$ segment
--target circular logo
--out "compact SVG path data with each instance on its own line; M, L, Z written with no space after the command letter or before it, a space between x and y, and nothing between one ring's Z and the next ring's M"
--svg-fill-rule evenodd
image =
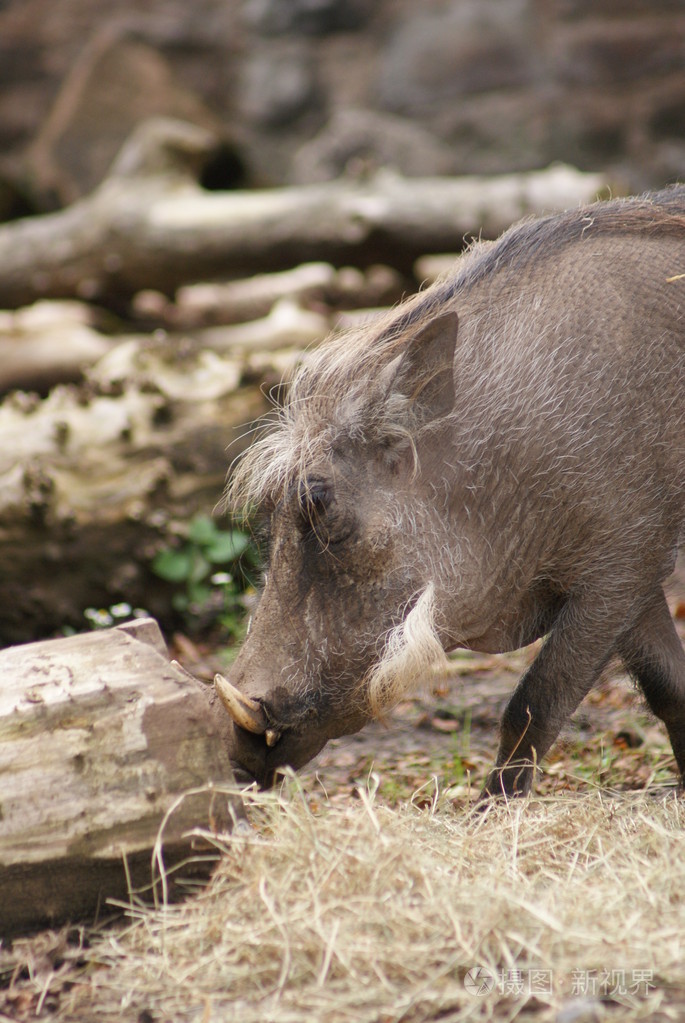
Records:
M492 972L488 968L476 966L470 969L466 974L464 978L464 988L471 994L475 996L483 996L488 994L493 990L495 983L495 978Z

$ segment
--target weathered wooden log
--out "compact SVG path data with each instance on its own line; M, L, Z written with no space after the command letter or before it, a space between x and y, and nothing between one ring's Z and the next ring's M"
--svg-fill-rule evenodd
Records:
M122 300L145 288L169 294L188 282L283 269L314 260L362 266L384 263L409 272L415 259L426 252L458 250L469 233L493 237L522 215L567 207L595 197L605 184L604 178L558 165L545 170L490 178L405 179L384 170L368 180L341 180L314 185L258 191L206 192L198 185L201 169L217 142L209 131L180 122L163 119L142 123L121 152L109 176L91 195L60 212L13 222L0 228L0 307L24 306L44 297L81 297L104 302Z
M46 392L56 384L76 381L82 377L83 370L103 356L117 342L94 328L92 310L84 303L63 301L40 301L31 306L14 311L0 311L0 394L16 389Z
M283 296L264 309L260 318L213 326L193 326L191 338L176 320L186 313L158 293L147 293L149 302L155 301L162 317L178 330L157 330L150 334L103 334L89 325L86 318L89 310L85 304L67 300L42 301L14 312L0 312L0 394L15 390L47 392L58 383L78 383L86 374L93 382L124 372L127 378L136 365L146 364L147 384L186 395L189 354L195 359L194 373L202 372L206 391L216 394L226 389L226 369L235 385L253 354L284 349L301 349L326 338L333 322L326 309L304 308L295 297ZM228 365L213 358L212 353L238 358ZM174 361L184 364L184 372L180 374ZM206 292L212 285L201 285ZM171 370L164 370L164 360ZM194 391L197 397L197 378Z
M209 325L241 323L267 317L276 305L285 300L307 309L320 310L395 305L413 284L388 266L373 266L364 271L349 266L337 270L329 263L307 263L288 270L224 282L202 283L185 286L177 290L174 302L166 300L158 293L141 293L134 299L134 310L145 311L146 305L167 327L185 330Z
M101 364L89 377L97 380L118 366L146 358L142 353L160 349L158 338L162 335L167 352L188 351L190 330L193 350L238 356L248 368L252 354L289 348L303 348L324 338L338 321L332 310L364 308L369 305L392 305L412 286L389 267L374 266L365 273L349 266L337 271L329 264L305 264L290 271L260 275L231 282L194 284L178 290L175 302L158 292L139 292L132 303L136 318L153 333L114 333L110 322L103 320L92 306L72 300L43 300L15 311L0 311L0 394L16 389L45 393L59 383L78 383L96 362ZM205 353L207 382L215 367L210 355ZM214 385L223 386L224 375L218 365Z
M243 815L228 756L226 714L211 690L169 661L161 634L154 620L146 619L109 630L11 648L0 653L0 777L0 937L40 925L94 917L111 912L107 899L129 900L144 890L159 897L171 895L177 877L206 876L214 857L211 835L226 835ZM172 868L183 861L183 869L177 875Z

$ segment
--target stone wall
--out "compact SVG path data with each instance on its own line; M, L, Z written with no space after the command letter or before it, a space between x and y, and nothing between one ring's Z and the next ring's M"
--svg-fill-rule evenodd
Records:
M119 0L113 5L91 0L0 0L0 147L6 179L20 182L32 201L49 207L92 189L133 122L152 113L170 113L212 123L227 135L226 161L216 164L213 185L260 184L316 180L386 162L409 174L498 172L539 167L561 159L585 169L607 170L618 188L655 187L685 175L685 0L421 0L172 0Z

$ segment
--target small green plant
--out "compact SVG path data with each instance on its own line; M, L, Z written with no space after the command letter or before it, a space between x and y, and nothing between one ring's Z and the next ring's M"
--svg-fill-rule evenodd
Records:
M256 548L249 534L236 528L222 530L208 515L197 515L189 524L186 542L179 547L163 549L154 557L151 568L156 575L177 587L172 599L173 608L180 612L191 626L217 620L233 638L239 635L245 612L245 595L252 585L252 575L259 565Z

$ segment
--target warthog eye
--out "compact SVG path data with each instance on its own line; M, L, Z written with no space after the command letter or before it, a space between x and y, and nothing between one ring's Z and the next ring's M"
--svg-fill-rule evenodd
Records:
M337 545L346 542L356 530L356 517L344 510L336 500L333 488L330 484L318 479L311 478L301 481L297 491L301 528L303 537L314 538L321 549L328 550Z
M313 518L319 518L325 514L331 503L332 497L330 487L321 481L315 480L304 480L300 482L298 493L298 499L301 513L306 523L310 524Z

